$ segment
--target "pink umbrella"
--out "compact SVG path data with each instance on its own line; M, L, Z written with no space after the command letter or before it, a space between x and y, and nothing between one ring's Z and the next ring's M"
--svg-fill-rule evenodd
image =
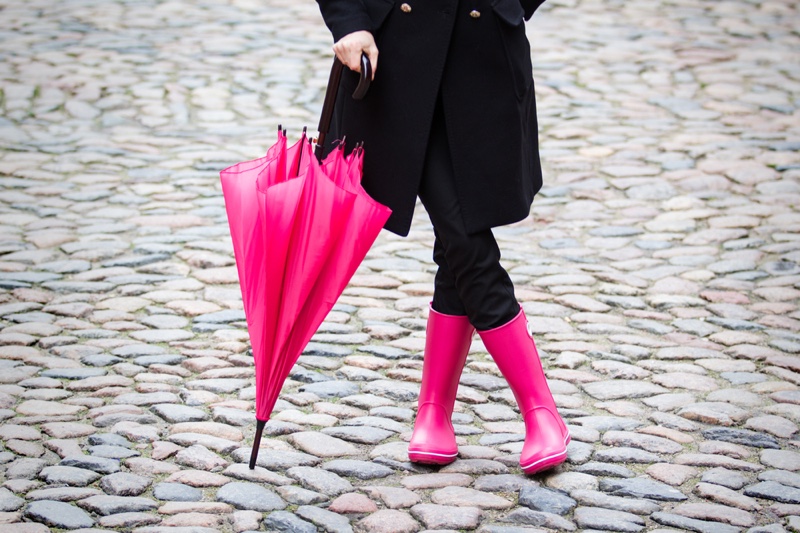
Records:
M343 66L337 59L334 63L323 109L316 158L304 131L300 141L288 148L285 132L279 129L278 140L262 158L237 164L220 173L255 365L256 385L256 433L249 467L254 469L262 433L288 373L344 289L390 215L390 209L372 200L360 185L363 149L359 146L346 158L341 144L323 161L319 162ZM371 75L369 65L362 60L362 81L354 96L363 95Z

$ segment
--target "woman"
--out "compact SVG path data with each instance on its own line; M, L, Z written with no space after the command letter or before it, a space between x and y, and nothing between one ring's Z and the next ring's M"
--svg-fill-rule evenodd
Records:
M323 17L334 38L334 53L350 70L343 77L329 138L365 141L364 186L373 198L393 209L385 228L400 235L408 235L417 195L425 206L435 231L434 260L438 266L433 299L427 325L422 384L413 434L408 448L411 462L446 464L455 460L458 452L451 420L458 383L475 329L513 391L525 423L526 436L519 464L526 473L534 473L564 462L570 433L558 414L523 313L515 298L512 282L500 263L500 253L490 228L519 221L529 214L531 203L542 182L538 154L536 114L529 45L523 24L544 0L317 0ZM355 101L349 98L357 82L362 52L369 57L373 66L373 82L365 100Z

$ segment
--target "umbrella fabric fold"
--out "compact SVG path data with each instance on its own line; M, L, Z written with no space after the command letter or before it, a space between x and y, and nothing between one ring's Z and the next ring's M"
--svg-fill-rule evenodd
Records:
M270 415L285 380L298 358L345 288L390 215L390 210L372 199L360 185L363 151L360 146L346 157L342 143L321 163L313 154L311 144L304 134L298 142L289 147L284 130L279 130L278 139L262 158L240 163L223 170L220 174L255 366L257 429L249 467L254 468L263 427Z

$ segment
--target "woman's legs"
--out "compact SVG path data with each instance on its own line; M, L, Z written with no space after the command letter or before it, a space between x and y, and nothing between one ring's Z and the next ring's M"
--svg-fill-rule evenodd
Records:
M469 235L463 220L457 193L442 109L440 103L435 111L419 196L429 215L435 232L434 259L438 266L435 282L433 309L442 313L456 315L465 314L478 330L495 328L513 319L519 311L512 282L500 263L500 250L490 229Z
M437 462L445 463L454 459L455 442L450 419L458 382L469 345L462 334L449 340L435 339L436 329L431 327L441 316L466 314L466 317L448 316L454 325L465 318L477 329L485 345L514 393L526 426L526 436L520 462L525 473L534 473L558 465L566 459L566 447L569 442L569 433L557 410L545 378L534 342L527 330L527 321L516 300L512 282L500 263L500 250L490 229L472 234L467 233L460 209L442 110L439 102L434 118L419 196L429 214L435 231L434 260L438 264L431 314L429 319L419 409L409 453L412 461L437 456ZM431 400L437 387L448 390L446 406ZM447 453L435 453L437 441L446 442ZM439 349L428 349L432 345L438 345ZM419 455L427 450L430 455Z

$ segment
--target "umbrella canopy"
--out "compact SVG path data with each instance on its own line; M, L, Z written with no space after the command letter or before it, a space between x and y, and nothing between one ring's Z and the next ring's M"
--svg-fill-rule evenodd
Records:
M390 215L389 209L371 199L360 185L363 150L359 147L345 158L343 144L337 148L321 163L313 156L311 145L304 133L300 141L288 148L285 132L280 130L277 141L262 158L237 164L222 171L221 179L255 365L257 431L249 467L254 468L261 434L288 373L344 289Z

